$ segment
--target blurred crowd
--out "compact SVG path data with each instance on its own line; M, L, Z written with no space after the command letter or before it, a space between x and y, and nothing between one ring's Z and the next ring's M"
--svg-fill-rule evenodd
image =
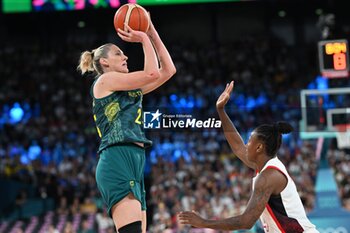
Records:
M333 148L329 150L327 155L329 163L333 169L333 172L335 180L336 181L339 192L339 197L341 198L342 206L348 210L350 210L350 151L348 150L338 150L334 148Z
M77 213L99 213L106 217L105 209L96 187L94 175L97 161L98 139L91 113L91 98L88 93L93 80L89 77L81 77L75 69L81 52L96 47L100 42L97 36L82 37L73 35L61 38L59 46L55 40L43 42L29 41L19 46L9 42L0 48L0 75L3 81L0 87L0 178L32 184L35 188L35 193L31 194L20 192L18 197L6 211L10 210L32 197L53 198L55 203L55 214L73 216ZM248 36L227 44L213 43L209 46L194 43L172 42L169 49L177 68L177 74L166 84L144 98L144 108L151 111L161 108L164 113L176 111L180 114L188 113L206 118L217 117L214 103L228 81L235 80L235 87L227 111L246 142L251 131L260 124L283 120L290 122L296 128L295 132L285 137L279 154L296 183L307 212L312 211L314 200L314 188L317 166L315 142L299 139L298 124L300 118L299 91L314 79L317 69L305 61L301 62L300 56L307 58L308 54L296 54L292 48L276 38ZM196 210L206 217L219 218L236 215L244 210L250 194L253 171L243 166L231 151L225 140L221 129L193 130L147 130L147 135L155 143L147 152L148 163L145 175L150 182L148 189L149 232L185 232L189 230L176 223L176 213L182 210ZM349 173L350 167L348 154L338 151L330 154L331 165L336 169L336 177L341 185L341 196L349 209L350 187ZM21 107L22 111L16 119L11 111L15 105ZM100 226L105 230L111 229L111 223L107 221ZM126 47L126 54L132 58Z

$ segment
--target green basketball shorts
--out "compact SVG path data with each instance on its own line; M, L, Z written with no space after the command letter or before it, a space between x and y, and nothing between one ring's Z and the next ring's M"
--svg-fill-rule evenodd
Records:
M145 149L131 143L129 144L118 144L107 148L102 151L96 168L96 182L103 199L107 206L109 215L112 216L111 210L113 206L119 202L131 192L141 204L142 210L146 210L146 205L144 181Z

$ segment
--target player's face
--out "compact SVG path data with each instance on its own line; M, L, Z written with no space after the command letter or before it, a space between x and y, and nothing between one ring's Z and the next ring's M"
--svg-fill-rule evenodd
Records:
M254 162L256 161L257 149L259 141L258 142L257 134L253 131L251 134L247 144L247 157L249 161Z
M123 51L119 48L117 46L113 45L114 46L111 46L109 51L108 54L108 58L107 58L109 65L113 71L125 73L128 73L129 71L127 65L127 61L128 57L124 55Z

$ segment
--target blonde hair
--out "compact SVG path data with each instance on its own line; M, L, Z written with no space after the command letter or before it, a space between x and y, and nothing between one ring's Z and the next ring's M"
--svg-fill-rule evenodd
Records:
M86 51L82 52L80 57L79 64L77 68L83 74L87 72L95 72L98 74L103 74L104 72L102 66L100 62L100 58L106 58L111 46L113 46L113 44L111 43L107 43L91 51Z

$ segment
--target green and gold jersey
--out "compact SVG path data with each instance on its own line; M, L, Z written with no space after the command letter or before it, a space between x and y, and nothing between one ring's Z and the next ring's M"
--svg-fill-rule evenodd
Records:
M152 141L148 140L145 136L143 125L143 119L142 102L143 94L141 90L117 91L103 98L95 98L93 95L93 89L94 83L91 88L91 94L93 98L93 116L96 124L98 135L100 136L101 140L98 152L99 153L104 149L112 145L123 143L137 142L144 143L145 147L152 146Z

